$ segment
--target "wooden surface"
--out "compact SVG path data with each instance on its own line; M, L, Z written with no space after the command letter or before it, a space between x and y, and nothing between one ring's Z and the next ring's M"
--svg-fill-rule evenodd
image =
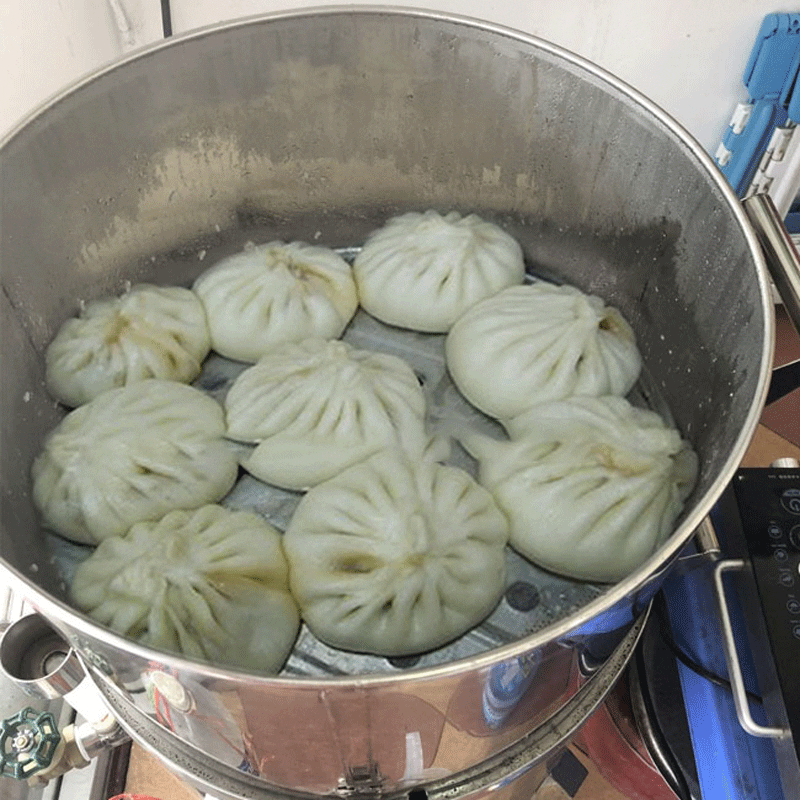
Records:
M155 758L134 744L131 753L131 759L126 787L126 792L150 796L158 800L201 800L201 794L182 783L174 776ZM547 777L533 796L531 800L630 800L613 789L602 777L589 759L579 749L572 747L570 751L587 771L576 794L571 795L551 777Z

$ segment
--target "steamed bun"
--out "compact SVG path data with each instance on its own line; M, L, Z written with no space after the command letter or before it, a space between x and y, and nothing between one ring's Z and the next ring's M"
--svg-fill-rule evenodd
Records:
M283 539L290 568L290 585L309 629L321 640L334 647L389 656L406 655L432 649L455 638L483 620L497 604L504 589L505 564L504 549L508 535L507 523L490 494L462 470L428 461L415 463L398 450L384 450L310 490L301 501Z
M255 362L272 346L278 343L297 341L310 337L335 338L341 334L357 309L358 299L350 265L332 250L299 242L286 243L275 241L248 249L222 260L198 277L193 286L207 313L212 348L221 355L238 361Z
M46 439L43 449L32 465L33 498L47 528L79 543L94 544L110 536L120 535L136 522L157 519L173 509L197 507L221 499L231 488L239 471L235 455L224 437L223 409L212 399L190 386L170 381L149 379L107 392L69 413Z
M299 628L299 612L288 588L288 570L278 532L255 512L232 511L217 505L208 505L193 511L175 510L158 521L136 523L125 535L106 538L88 559L79 565L70 589L73 603L100 623L143 644L224 665L270 673L278 672L292 647Z
M271 350L255 365L241 373L229 390L225 403L228 438L259 443L253 452L242 459L243 466L256 477L271 484L291 489L305 489L331 477L386 446L400 446L416 456L421 454L427 443L424 428L425 402L419 382L410 367L399 357L354 348L345 342L310 339Z
M464 443L479 462L479 481L489 489L511 522L510 546L534 563L559 574L590 581L611 582L622 579L643 563L673 530L673 526L697 477L697 457L688 444L654 412L634 407L622 397L576 397L539 405L507 424L513 440L503 442L480 436L466 437Z
M522 281L525 273L522 250L516 240L497 226L473 214L463 217L456 211L443 216L430 209L424 213L411 212L393 218L369 237L354 262L353 269L361 304L364 309L381 321L400 327L426 332L446 332L459 316L475 303L511 285Z
M536 403L579 395L626 395L635 384L641 368L641 359L632 329L616 309L608 306L597 296L588 295L573 287L538 282L509 288L474 306L457 321L447 336L445 349L448 368L456 386L470 402L485 413L502 420L518 415Z
M47 349L45 354L47 387L53 397L69 406L75 407L87 402L105 391L148 378L169 379L188 383L198 375L203 360L209 352L210 342L204 309L196 295L190 289L139 284L117 298L106 298L89 303L78 316L64 323Z

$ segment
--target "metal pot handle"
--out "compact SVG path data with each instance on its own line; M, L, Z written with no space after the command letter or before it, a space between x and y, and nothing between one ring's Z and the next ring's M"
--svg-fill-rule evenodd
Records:
M768 269L789 316L798 332L800 333L800 257L770 196L764 192L744 199L742 204L764 252Z
M722 576L727 571L740 571L746 568L746 561L739 559L729 559L718 562L715 566L713 574L716 597L718 603L723 640L723 649L728 668L729 677L733 692L733 698L738 719L741 726L747 733L756 737L787 738L791 732L785 728L762 726L753 719L748 704L745 686L738 658L732 625L727 605Z

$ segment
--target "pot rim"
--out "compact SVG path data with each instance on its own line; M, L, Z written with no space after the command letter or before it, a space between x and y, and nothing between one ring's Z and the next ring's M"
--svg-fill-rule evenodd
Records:
M467 670L480 669L529 652L552 641L567 638L570 632L584 625L637 591L670 565L695 532L734 475L755 432L766 399L774 349L775 325L768 273L760 245L736 194L706 151L682 125L649 98L602 67L558 45L507 26L464 15L400 6L330 5L255 14L202 27L136 49L74 81L35 107L0 139L0 154L12 139L21 134L28 125L69 96L102 77L154 53L224 31L277 21L318 16L398 16L443 21L459 26L491 32L536 48L569 64L621 94L678 140L727 202L753 254L764 320L765 334L754 402L726 461L704 496L698 499L669 539L636 571L560 621L503 646L438 665L407 669L402 672L324 677L271 676L234 668L220 667L201 660L146 647L105 628L43 590L29 578L0 558L0 578L5 572L26 598L57 628L86 635L139 658L184 671L202 674L206 678L262 685L301 686L305 688L336 685L370 686L451 676Z

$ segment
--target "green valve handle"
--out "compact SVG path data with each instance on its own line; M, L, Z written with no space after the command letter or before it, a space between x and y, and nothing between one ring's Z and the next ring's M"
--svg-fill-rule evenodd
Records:
M62 737L57 728L53 715L48 712L38 712L30 707L26 707L15 715L0 722L0 775L21 780L30 778L50 766Z

